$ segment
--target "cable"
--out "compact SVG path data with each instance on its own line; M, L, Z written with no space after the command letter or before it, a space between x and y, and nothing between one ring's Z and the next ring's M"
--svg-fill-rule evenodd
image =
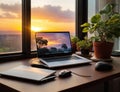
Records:
M81 77L92 77L89 75L84 75L78 74L74 72L71 72L74 74Z

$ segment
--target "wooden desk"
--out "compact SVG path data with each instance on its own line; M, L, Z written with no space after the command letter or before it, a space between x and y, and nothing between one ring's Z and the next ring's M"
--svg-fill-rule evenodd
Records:
M14 89L22 92L56 92L60 91L67 92L79 92L84 89L94 86L101 83L108 84L108 81L118 77L120 76L120 57L114 58L116 57L113 57L114 61L112 62L114 69L112 71L106 72L100 72L96 71L94 67L96 62L92 62L91 65L75 66L76 67L67 68L70 70L76 73L86 75L91 75L91 77L82 77L72 74L72 76L68 78L63 79L57 78L55 80L42 84L37 84L31 83L15 80L10 79L0 78L0 83L1 83ZM30 60L21 60L19 61L9 62L5 63L1 63L0 66L0 71L3 71L14 67L20 65L25 64L23 65L28 65L28 62L26 62ZM108 85L105 85L105 87L104 91L107 91ZM60 70L57 70L57 75L59 71ZM90 92L89 90L88 92Z

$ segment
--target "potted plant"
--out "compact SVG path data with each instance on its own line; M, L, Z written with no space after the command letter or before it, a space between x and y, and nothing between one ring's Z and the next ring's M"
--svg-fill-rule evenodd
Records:
M89 55L89 51L90 52L92 47L92 43L91 40L86 37L84 38L86 39L78 41L76 45L77 45L77 49L81 51L81 55Z
M120 36L120 13L114 11L116 5L112 3L108 3L110 4L106 4L105 7L96 14L93 17L92 15L91 22L89 23L85 23L80 26L83 27L83 32L88 32L93 34L95 35L91 38L94 40L93 45L94 52L95 58L100 59L110 59L111 54L113 46L114 40L114 38L116 38Z
M75 53L77 50L76 44L79 40L80 39L76 36L72 36L71 39L72 48L72 52Z

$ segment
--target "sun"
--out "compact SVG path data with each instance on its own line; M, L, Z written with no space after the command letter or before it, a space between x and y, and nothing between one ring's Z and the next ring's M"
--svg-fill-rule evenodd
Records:
M31 29L31 31L35 32L39 32L44 29L41 27L32 26Z

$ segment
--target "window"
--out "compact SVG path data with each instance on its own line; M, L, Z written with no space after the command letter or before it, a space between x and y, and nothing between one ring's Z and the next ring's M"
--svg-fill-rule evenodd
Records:
M87 11L87 0L42 0L0 0L0 60L3 61L10 60L14 60L24 58L32 57L36 56L36 51L35 53L36 48L35 44L34 35L35 31L41 30L52 31L70 31L71 35L76 35L80 37L81 38L83 38L82 32L81 31L80 24L84 23L86 21Z
M22 34L21 36L22 30L22 18L21 14L22 10L21 0L0 0L0 54L12 53L21 52L22 50Z
M114 50L118 50L120 53L120 36L119 38L115 40L114 49ZM116 2L118 6L116 10L120 12L120 0L116 0Z
M43 30L50 31L70 31L71 35L75 36L75 0L63 0L65 1L59 0L31 0L31 34L32 32L31 37L31 50L35 50L36 49L34 37L34 33L37 31L45 31Z
M91 0L93 1L89 0L88 1L88 21L90 21L90 19L94 14L95 16L96 10L97 12L96 7L96 0Z
M87 21L90 22L91 16L92 18L93 14L94 16L97 11L96 6L96 0L91 0L93 1L89 0L88 1L88 17ZM88 37L91 37L91 34L88 33Z

